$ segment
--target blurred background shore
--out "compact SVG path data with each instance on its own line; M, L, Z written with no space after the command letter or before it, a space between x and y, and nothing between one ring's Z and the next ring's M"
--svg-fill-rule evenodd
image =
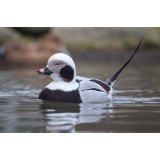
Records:
M0 27L0 67L10 68L15 67L27 67L27 68L40 66L44 66L51 55L58 52L63 52L70 55L77 61L85 61L114 62L127 58L133 51L136 47L141 37L143 37L143 41L141 49L141 53L135 57L136 59L135 63L160 63L160 28L121 28L97 27L99 28L90 27L92 28L80 27L81 28L73 27L66 28L61 27L57 28L43 27L22 27L4 28Z

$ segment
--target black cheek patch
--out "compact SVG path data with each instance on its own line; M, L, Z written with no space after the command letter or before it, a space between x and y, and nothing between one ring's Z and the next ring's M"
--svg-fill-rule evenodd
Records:
M60 76L63 77L63 78L69 80L67 81L72 81L74 75L74 71L72 67L68 65L66 65L66 66L62 68L60 72Z

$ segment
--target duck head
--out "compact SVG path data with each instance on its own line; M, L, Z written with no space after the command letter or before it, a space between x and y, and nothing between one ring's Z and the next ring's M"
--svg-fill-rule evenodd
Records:
M76 69L73 59L69 56L65 54L61 53L57 53L53 55L49 58L49 59L46 67L38 70L37 72L42 74L46 74L47 75L51 78L56 82L75 82L76 76Z

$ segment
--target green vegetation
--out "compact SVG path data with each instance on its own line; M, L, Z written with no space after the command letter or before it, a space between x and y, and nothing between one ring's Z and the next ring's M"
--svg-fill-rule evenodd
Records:
M117 27L113 28L105 27L107 28L101 27L97 28L91 27L93 28L80 27L82 28L73 27L69 27L71 28L55 28L54 32L61 37L64 42L64 43L70 51L107 51L119 51L136 48L135 47L142 36L143 38L143 43L142 45L143 49L154 49L160 48L160 28L135 28L137 27L132 28L124 27L121 28Z

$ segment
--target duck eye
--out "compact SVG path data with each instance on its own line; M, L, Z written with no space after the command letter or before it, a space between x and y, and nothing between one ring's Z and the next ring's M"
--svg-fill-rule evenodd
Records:
M60 66L60 63L55 63L55 66Z

